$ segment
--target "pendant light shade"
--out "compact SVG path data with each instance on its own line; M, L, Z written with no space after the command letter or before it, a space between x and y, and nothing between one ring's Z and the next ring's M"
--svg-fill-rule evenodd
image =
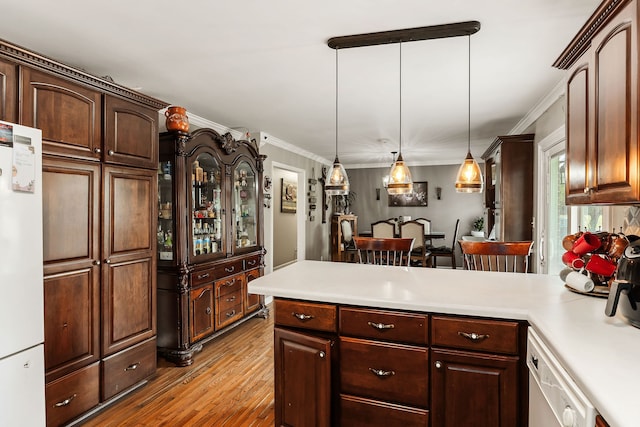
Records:
M335 97L336 103L336 117L335 121L336 129L336 154L332 169L327 182L325 185L325 190L326 194L331 196L340 195L348 195L350 186L348 177L345 168L340 162L338 156L338 49L336 49L336 93Z
M465 159L459 169L455 184L456 192L463 193L481 193L483 190L483 177L479 166L471 154L470 147L470 117L471 103L470 99L471 73L470 36L468 34L468 53L469 57L468 88L468 151Z
M399 153L397 158L391 168L389 174L389 181L387 187L387 192L390 194L409 194L413 192L413 183L410 170L405 164L403 159L401 150L402 138L402 43L399 43L399 83L399 96L400 100L399 113Z

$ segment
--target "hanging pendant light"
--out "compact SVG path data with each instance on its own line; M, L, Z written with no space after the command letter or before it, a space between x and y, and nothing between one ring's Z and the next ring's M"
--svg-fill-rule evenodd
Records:
M391 168L389 174L389 180L387 188L387 192L390 194L409 194L413 192L413 182L409 168L405 164L402 155L401 149L402 139L402 42L399 43L399 65L400 75L399 80L400 84L399 97L400 102L399 111L399 149L398 156Z
M470 35L468 35L469 45L468 51L469 59L469 69L468 76L469 80L468 87L468 151L467 155L459 169L455 185L456 192L463 193L482 193L484 181L480 167L471 154L470 149L470 112L471 108L470 103L471 70L470 39Z
M348 195L350 186L349 185L349 180L345 168L340 162L338 156L338 49L335 49L336 53L336 94L335 98L336 102L336 117L335 121L336 129L336 154L332 169L325 187L325 191L327 195Z
M383 185L383 186L386 190L388 187L390 177L388 172L382 179ZM397 151L393 151L391 152L392 156L392 167L395 162Z

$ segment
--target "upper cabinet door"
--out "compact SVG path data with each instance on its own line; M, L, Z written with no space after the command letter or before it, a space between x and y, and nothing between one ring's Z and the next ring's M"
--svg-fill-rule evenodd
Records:
M588 63L582 61L571 70L567 85L567 102L566 125L567 140L566 145L567 156L566 187L566 198L568 203L586 203L589 199L589 184L591 180L587 177L590 171L588 146L589 142L589 126L590 122L588 111L589 90L588 85L590 81L589 75L590 71Z
M638 57L637 31L635 17L636 7L625 7L617 18L604 28L593 41L596 72L593 77L595 82L594 101L595 125L593 151L593 193L592 202L634 202L640 199L639 184L638 157L639 143L637 139Z
M247 161L241 160L236 166L233 171L233 189L232 196L233 200L234 230L234 251L237 252L245 248L254 248L259 244L258 239L257 215L258 209L258 183L257 174L251 164Z
M156 169L158 165L158 131L157 127L158 111L121 99L106 94L105 99L105 123L104 162L126 165L151 169Z
M4 60L0 60L0 120L2 120L16 123L18 121L17 112L17 65L13 63Z
M101 93L42 72L23 67L21 72L22 80L22 102L20 114L20 123L24 125L42 129L43 147L43 153L63 155L78 158L93 160L101 160Z

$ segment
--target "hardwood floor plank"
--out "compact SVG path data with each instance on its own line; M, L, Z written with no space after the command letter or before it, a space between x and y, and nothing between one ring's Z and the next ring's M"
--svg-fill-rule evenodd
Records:
M205 345L202 351L194 356L194 363L187 367L178 367L159 357L157 373L149 383L84 423L88 427L193 426L256 427L272 427L274 423L273 334L273 316L266 319L254 318L247 321Z

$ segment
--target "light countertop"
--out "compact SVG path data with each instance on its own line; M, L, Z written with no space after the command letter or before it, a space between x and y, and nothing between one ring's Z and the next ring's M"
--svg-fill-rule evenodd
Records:
M640 329L631 326L619 317L609 318L604 315L606 299L584 296L568 291L557 276L529 274L498 273L412 267L388 267L315 261L301 261L250 282L247 289L252 293L306 300L405 310L526 320L536 329L589 399L612 427L630 427L640 425L640 419L636 407L640 394L634 389L640 382L640 371L635 365L640 359Z

